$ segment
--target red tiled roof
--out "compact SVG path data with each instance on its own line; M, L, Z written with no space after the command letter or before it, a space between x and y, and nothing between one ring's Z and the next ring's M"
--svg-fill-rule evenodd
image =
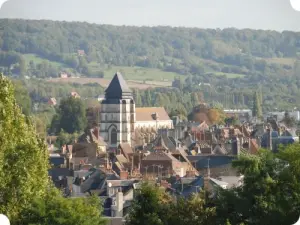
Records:
M129 156L133 154L133 151L131 147L128 143L121 143L119 146L119 147L126 158L129 159Z

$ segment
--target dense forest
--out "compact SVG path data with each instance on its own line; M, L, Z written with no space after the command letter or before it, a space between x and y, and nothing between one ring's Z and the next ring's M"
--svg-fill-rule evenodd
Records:
M272 58L296 58L300 51L300 33L288 32L281 33L273 31L225 29L224 30L189 28L151 27L138 27L99 25L84 23L78 23L46 21L0 20L1 33L0 45L3 52L1 56L7 60L1 60L2 66L10 66L10 63L20 61L12 52L17 52L23 54L32 53L49 60L61 62L74 68L88 73L85 63L94 61L102 65L109 64L121 66L137 66L155 68L159 68L163 70L176 72L180 74L195 74L200 75L206 72L214 71L250 75L279 75L292 74L294 63L284 61L277 63ZM86 55L84 59L75 57L79 50L83 50Z
M300 32L282 32L244 29L238 30L233 28L223 29L178 28L164 27L139 27L100 25L76 22L38 21L1 19L0 24L0 68L4 74L18 78L27 77L26 86L33 102L32 107L38 103L43 102L51 97L63 97L72 89L82 93L81 97L90 98L102 94L103 90L97 92L89 86L70 84L63 95L64 85L51 85L42 80L35 81L29 78L43 79L53 77L58 77L61 72L66 72L71 75L89 77L103 77L105 69L113 67L156 69L160 71L175 73L175 80L172 85L179 89L171 91L165 88L157 88L151 91L152 95L152 104L167 103L169 112L183 106L187 112L191 109L193 93L202 93L205 101L228 108L252 108L252 95L257 89L261 90L263 98L263 111L293 109L300 104ZM178 107L170 106L171 96L167 100L168 95L176 95L183 96ZM35 86L38 81L40 85L39 95ZM140 105L149 105L147 100L143 100ZM142 99L145 99L145 91L141 91ZM156 96L165 101L156 101Z

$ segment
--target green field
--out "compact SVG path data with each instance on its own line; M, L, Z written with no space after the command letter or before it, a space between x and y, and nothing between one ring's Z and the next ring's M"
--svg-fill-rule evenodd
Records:
M125 79L129 80L156 81L173 81L175 77L180 76L179 74L168 72L162 71L158 69L147 68L133 67L121 67L115 66L111 68L104 71L105 76L103 77L106 78L112 78L114 74L118 71L122 73Z
M293 66L296 60L295 58L266 58L268 59L264 59L269 63L273 63L277 64L286 65Z
M105 68L100 68L100 67L97 63L93 62L89 64L89 65L93 72L102 71L104 72L104 78L112 78L115 73L117 72L121 72L125 79L129 80L146 81L169 81L167 82L173 81L175 77L181 76L183 76L176 73L162 71L162 70L151 68L136 67L116 66L105 66Z
M212 73L212 75L219 76L225 76L230 79L237 78L241 78L245 76L244 74L227 73L219 72L216 72Z
M88 65L92 71L96 73L102 71L104 72L104 78L111 79L117 71L121 72L125 79L128 80L142 82L149 84L157 82L164 82L169 83L173 81L177 77L181 77L185 78L185 76L176 73L170 72L166 72L159 69L151 68L136 67L116 66L109 66L101 67L97 62L92 62L88 64ZM36 64L39 64L46 61L52 66L57 68L61 68L65 70L69 70L70 68L64 64L59 62L51 61L42 58L34 54L25 54L23 55L26 62L28 66L31 60ZM208 73L216 76L225 76L228 78L233 78L242 77L245 75L239 74L229 73L215 72L212 71ZM206 63L200 62L205 65ZM82 76L86 76L83 73Z
M31 60L32 61L36 64L39 64L46 61L47 62L52 66L55 67L59 68L61 67L63 68L67 66L62 63L57 62L53 61L50 61L46 59L44 59L34 54L23 54L23 56L27 64L29 64Z

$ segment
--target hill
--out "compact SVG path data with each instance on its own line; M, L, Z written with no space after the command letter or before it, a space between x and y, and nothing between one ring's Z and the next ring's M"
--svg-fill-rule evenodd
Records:
M97 82L104 86L116 70L121 71L126 79L134 83L133 87L140 88L169 86L174 79L180 78L186 92L203 92L207 100L218 101L225 105L238 103L251 107L251 100L254 91L258 88L262 90L264 98L264 104L266 108L277 108L296 107L300 102L300 59L300 32L281 32L257 30L217 29L184 28L158 27L141 27L100 25L76 22L41 21L28 20L0 19L0 67L4 73L16 76L26 76L46 79L59 77L61 72L77 77L76 82L81 83L86 83L88 78L105 78L92 82Z
M189 28L112 26L73 22L14 20L0 19L1 34L0 44L2 59L1 66L9 68L14 64L18 64L23 59L10 55L16 52L24 56L27 61L27 67L22 69L24 74L30 71L37 77L57 76L59 71L65 69L73 73L77 73L92 77L103 77L106 70L110 70L112 66L131 67L156 68L162 71L183 75L222 74L232 76L232 74L245 75L249 76L254 74L269 75L291 75L295 73L293 68L300 51L300 33L292 32L282 32L255 30L247 30L227 29L221 30ZM41 65L39 70L44 69L45 73L34 74L34 68L37 64ZM142 74L133 79L144 79ZM20 71L16 68L15 73ZM174 77L174 74L168 77ZM163 74L160 79L164 78Z

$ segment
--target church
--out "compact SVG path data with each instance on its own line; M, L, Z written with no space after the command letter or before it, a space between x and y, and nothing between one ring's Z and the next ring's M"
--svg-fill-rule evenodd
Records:
M132 92L129 88L121 73L117 72L114 76L108 87L105 91L105 98L101 101L100 124L100 135L108 145L109 148L115 148L122 143L126 143L132 146L132 143L135 138L137 133L146 133L155 135L159 129L173 129L173 122L169 117L166 111L163 107L150 107L136 108Z

